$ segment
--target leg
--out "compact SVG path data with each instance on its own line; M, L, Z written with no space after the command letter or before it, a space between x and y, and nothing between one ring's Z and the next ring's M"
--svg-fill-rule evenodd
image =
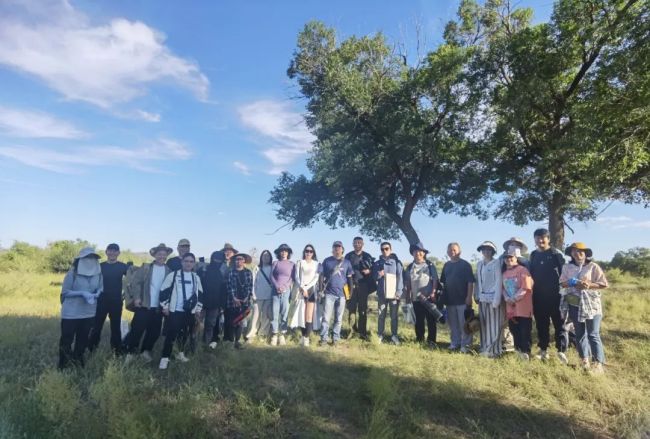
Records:
M98 346L100 341L104 323L109 312L109 304L105 301L100 298L97 303L96 313L93 324L88 343L88 347L91 352Z
M390 306L391 328L391 336L396 337L398 336L398 327L399 305L399 301L395 300L390 301Z
M272 298L272 311L273 311L271 324L272 330L272 335L277 335L280 331L280 326L281 304L282 299L280 295L274 294Z
M184 324L184 312L172 312L166 319L166 332L165 339L162 352L162 358L169 358L171 355L173 349L173 345L180 330L182 325Z
M362 337L367 337L367 321L368 299L368 293L365 288L359 289L358 302L358 316L357 327L359 332Z
M63 369L67 366L72 358L72 344L74 339L75 327L75 323L73 319L61 319L61 335L59 345L59 359L58 368Z
M469 334L464 330L465 322L466 322L465 317L464 310L465 312L465 306L459 307L462 309L459 316L460 320L461 345L461 347L466 349L470 348L473 342L473 334Z
M324 311L321 323L321 341L326 342L329 338L329 320L331 319L334 309L334 302L336 298L330 294L326 294L324 301Z
M568 332L566 330L564 319L563 319L559 310L559 300L558 303L553 309L550 315L554 328L555 342L556 348L558 352L566 352L569 342Z
M118 355L122 353L122 345L121 324L122 312L123 306L122 301L115 301L111 303L109 312L111 335L111 347L114 353Z
M529 354L531 353L532 339L532 318L518 318L520 327L520 351Z
M424 317L426 321L427 327L427 342L432 343L436 343L437 335L437 324L434 317L431 313L427 312L424 308Z
M354 287L351 293L350 299L347 303L348 315L348 325L350 326L351 332L358 332L357 321L356 317L357 315L358 302L359 290L359 286Z
M413 303L413 308L415 316L415 326L416 342L424 342L424 329L425 313L427 313L423 305L416 300Z
M143 339L142 346L142 352L147 351L152 351L154 346L156 342L160 336L162 327L163 316L160 310L152 308L147 310L148 316L144 340Z
M89 336L91 330L94 324L94 318L89 318L76 320L75 333L75 340L73 353L73 357L76 364L84 368L84 354L88 344Z
M258 301L258 304L260 308L260 324L259 333L263 336L268 336L271 332L271 325L273 310L272 302L271 298L266 300Z
M480 336L480 353L486 353L488 344L489 336L488 332L489 330L489 308L492 306L488 303L480 302L479 305Z
M288 321L290 294L288 292L281 294L280 313L281 317L280 322L280 331L283 335L287 332L288 326Z
M260 318L260 312L259 305L257 302L252 305L252 313L249 326L249 330L247 334L246 333L246 338L252 338L256 336L258 331L258 326Z
M337 342L340 338L340 335L345 308L346 301L344 296L342 296L338 298L337 297L334 303L335 311L335 319L333 329L333 341Z
M461 347L463 327L461 322L465 319L463 313L465 308L464 304L459 306L447 306L448 316L448 324L450 332L451 343L450 344L450 349L457 349Z
M602 319L602 315L598 315L591 319L586 321L586 326L588 339L591 351L592 359L595 363L596 362L603 364L605 363L605 357L604 350L600 334L600 327Z
M218 324L219 312L219 308L215 308L206 310L204 320L204 326L203 341L208 343L212 341L215 330L216 325ZM218 334L218 327L217 332Z
M127 353L135 353L140 344L142 336L148 326L149 310L144 308L135 308L130 330L125 340L125 349Z
M378 297L378 336L381 340L384 334L385 325L385 321L387 309L386 309L388 305L386 301L383 297Z
M515 349L520 352L520 345L519 328L519 324L512 320L508 320L508 325L510 332L513 336Z
M573 323L576 337L576 341L577 349L579 355L582 360L588 359L590 350L589 343L587 339L586 332L586 322L578 322L578 318L579 308L576 306L569 305L569 317Z
M542 350L547 350L550 342L550 312L549 305L541 300L536 300L533 307L536 327L538 336L538 347Z

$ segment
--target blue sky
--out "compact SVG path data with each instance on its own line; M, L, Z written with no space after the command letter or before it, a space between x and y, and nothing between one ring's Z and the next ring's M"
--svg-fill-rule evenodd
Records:
M338 239L349 245L358 231L349 229L330 230L320 223L311 229L292 231L286 228L273 235L269 234L285 223L277 219L267 199L280 171L303 172L312 137L302 122L303 103L295 98L298 91L285 75L298 33L309 19L318 19L337 29L341 38L383 31L390 39L414 46L416 22L429 49L440 42L444 23L454 16L458 1L220 1L196 1L189 7L178 2L126 1L3 0L0 4L0 199L0 246L8 247L17 239L44 246L50 240L83 238L102 246L114 241L135 251L143 251L162 241L174 247L179 238L191 239L195 252L205 256L228 240L241 250L271 248L285 241L297 251L310 241L321 255L327 255L332 241ZM597 258L610 258L616 250L650 245L650 213L642 207L612 204L596 222L571 224L576 235L567 230L567 241L583 240L593 247ZM523 236L532 246L532 232L540 223L520 228L502 222L443 216L432 219L417 215L413 220L423 241L435 256L442 257L448 241L460 241L468 258L483 239L501 243L511 235ZM521 5L534 7L536 21L545 20L551 12L552 1L520 1ZM395 242L395 250L406 260L407 244ZM378 254L378 244L367 242L370 252Z

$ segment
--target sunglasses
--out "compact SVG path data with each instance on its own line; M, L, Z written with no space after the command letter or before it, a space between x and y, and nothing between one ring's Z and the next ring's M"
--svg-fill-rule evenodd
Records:
M390 247L382 247L381 250L384 251L389 251L390 249Z
M305 253L314 253L314 250L308 249L304 250Z

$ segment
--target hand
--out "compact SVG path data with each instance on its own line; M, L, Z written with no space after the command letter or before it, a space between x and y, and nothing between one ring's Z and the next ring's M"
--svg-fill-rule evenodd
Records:
M472 307L472 298L471 296L467 298L465 303L467 307Z
M162 308L162 314L166 316L169 316L170 313L168 308Z
M370 270L368 269L362 269L361 272L362 274L367 276L368 275L370 274Z
M379 277L383 277L385 274L384 270L380 270L378 273Z
M202 304L201 302L197 302L197 303L192 311L192 314L197 314L201 312L202 310Z
M83 292L83 297L86 301L87 303L92 305L93 304L96 302L96 296L93 294L89 292Z
M135 299L134 302L134 307L138 307L138 308L142 306L142 300L140 299Z
M302 294L304 298L308 298L309 296L308 292L306 290L302 290Z
M589 289L590 283L586 281L582 280L579 280L575 287L579 290Z

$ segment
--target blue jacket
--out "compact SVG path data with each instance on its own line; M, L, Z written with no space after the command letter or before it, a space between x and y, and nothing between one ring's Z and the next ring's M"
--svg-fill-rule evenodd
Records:
M383 255L373 264L372 271L373 278L377 281L377 294L379 299L385 299L385 276L379 276L379 272L383 270L385 274L392 274L396 276L396 299L399 299L402 294L404 288L403 279L403 266L395 254L391 254L388 258L384 258Z

